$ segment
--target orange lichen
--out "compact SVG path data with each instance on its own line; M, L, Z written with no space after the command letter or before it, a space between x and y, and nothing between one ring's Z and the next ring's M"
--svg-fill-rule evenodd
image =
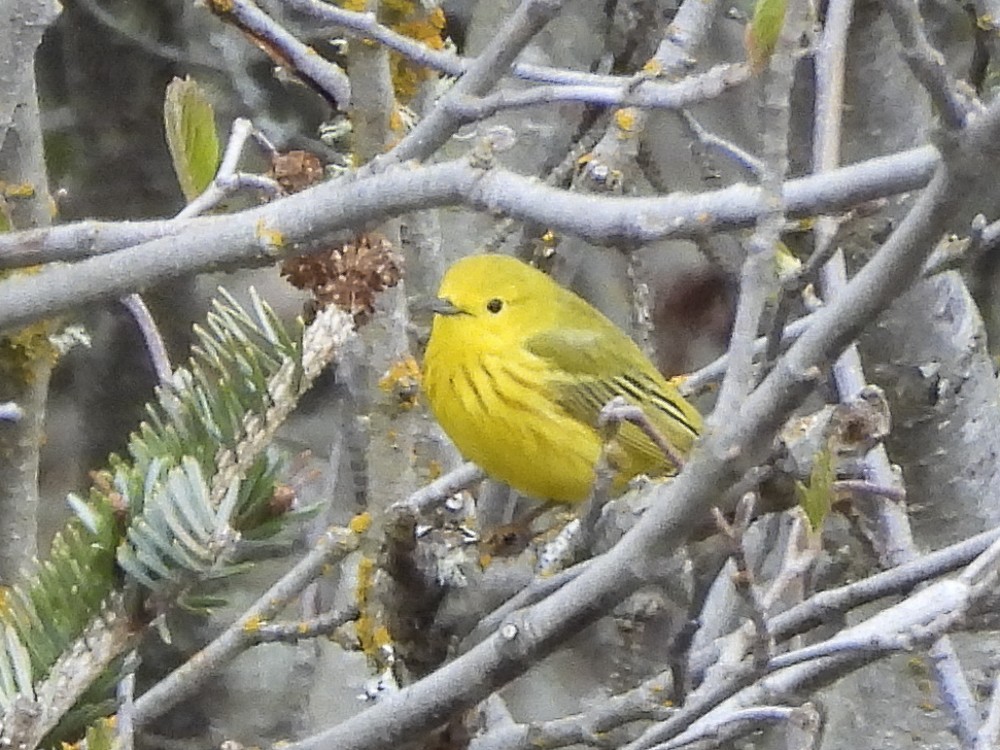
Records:
M414 0L381 0L380 5L381 12L390 20L393 16L407 16L411 14L419 8L419 3Z
M617 110L614 115L614 119L619 132L619 138L631 137L636 131L638 123L637 110L631 107L625 107Z
M4 198L23 199L31 198L35 196L35 187L30 183L25 182L21 183L8 183L0 181L0 191Z
M659 61L654 58L650 58L643 66L642 71L647 74L654 76L660 76L663 72L663 66Z
M284 246L285 242L283 234L280 230L269 227L263 218L258 220L255 226L255 234L265 244L274 248L280 249Z
M258 615L253 615L244 623L243 628L244 633L250 634L254 634L259 632L264 622L264 620Z
M426 11L422 3L412 0L380 0L378 11L379 21L398 33L411 38L436 51L445 47L445 14L439 6ZM407 58L395 52L390 52L390 72L394 90L398 99L406 104L418 93L420 84L434 76L434 71L417 66ZM365 0L337 0L338 4L347 11L364 12L368 7ZM374 41L362 38L361 43L375 45Z
M51 343L52 323L48 321L40 321L29 325L7 336L0 337L0 380L24 385L34 382L40 372L53 366L58 358L58 349Z
M371 604L370 600L377 568L373 559L366 557L362 557L358 564L355 594L359 615L355 622L355 628L358 640L362 650L369 658L378 659L377 651L388 642L382 625L378 624L375 616L370 610Z
M432 12L421 18L400 22L394 26L394 30L419 42L434 50L440 50L444 48L444 41L441 34L445 26L445 17L440 8L435 8Z
M394 108L389 117L389 125L391 130L395 133L403 133L406 128L406 122L399 108Z
M433 459L428 462L427 469L427 475L429 480L432 481L443 475L443 466L441 462L435 459ZM0 603L2 603L1 599Z
M222 15L232 13L234 6L233 0L207 0L207 4L211 12Z
M410 354L393 362L388 371L379 379L378 386L383 392L394 397L393 402L400 408L406 410L413 408L416 404L420 390L421 374L420 368L416 361Z
M388 23L394 31L411 38L434 50L443 50L445 45L444 29L445 25L445 16L441 8L435 8L428 13L406 18L401 10L399 20ZM410 59L393 51L390 55L390 73L397 99L405 103L411 101L417 94L422 83L436 75L433 70L415 65ZM401 5L416 5L412 3L399 3Z
M392 640L391 635L387 627L383 626L379 626L374 629L372 645L375 648L382 648L392 645Z
M348 527L354 534L363 534L371 527L372 521L371 513L364 512L354 516L349 522Z

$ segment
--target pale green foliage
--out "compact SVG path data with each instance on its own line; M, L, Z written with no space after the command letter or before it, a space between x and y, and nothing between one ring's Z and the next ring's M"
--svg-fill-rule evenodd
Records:
M0 708L6 710L18 695L34 699L34 690L30 657L24 645L18 637L15 629L10 625L5 624L0 627L2 635L2 645L3 655L0 659Z
M50 555L23 585L0 591L0 724L8 717L15 697L35 697L44 679L58 679L59 659L72 649L89 649L83 634L113 610L140 629L151 594L159 608L176 601L197 582L238 571L231 558L238 542L271 535L299 511L282 513L271 505L279 463L271 447L274 432L352 330L349 317L336 310L320 313L315 326L287 331L269 307L252 292L252 312L248 312L223 290L203 328L196 329L199 342L187 367L176 370L171 385L158 389L158 402L148 406L149 418L130 439L127 459L111 456L109 469L99 475L86 500L73 495L68 499L75 515L53 542ZM95 674L113 667L119 650L111 643ZM121 637L133 638L135 630L125 627Z
M85 737L87 750L112 750L116 747L115 738L114 726L112 722L106 719L101 719L88 728Z
M199 84L191 78L175 79L167 86L164 104L164 118L167 144L172 158L175 171L184 196L189 202L201 194L214 178L220 162L220 147L216 129L212 104Z
M233 483L219 507L213 507L208 486L197 461L186 455L179 466L166 471L164 462L150 467L143 499L125 496L126 505L141 505L143 512L129 527L126 540L118 548L117 561L126 572L148 589L158 590L165 581L181 587L193 577L206 577L226 567L228 556L239 536L230 524L238 496L239 485Z
M783 26L787 4L787 0L757 0L754 7L753 17L746 33L746 44L749 59L754 70L759 71L765 67L774 51Z
M801 482L796 482L796 491L800 505L805 512L811 527L815 531L820 529L825 518L830 512L833 501L833 483L835 479L835 470L833 464L833 455L829 447L825 447L815 456L809 479L808 485Z

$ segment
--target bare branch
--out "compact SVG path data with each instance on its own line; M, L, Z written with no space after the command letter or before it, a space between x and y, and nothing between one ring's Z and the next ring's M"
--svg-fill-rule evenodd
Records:
M740 407L740 401L756 387L753 359L754 342L759 332L761 318L768 301L778 290L777 267L775 261L778 243L785 219L783 184L788 165L789 100L798 53L799 35L805 26L806 4L799 0L787 4L779 38L765 75L762 97L763 120L762 131L764 157L760 177L760 184L766 209L757 217L755 230L746 245L746 256L741 274L739 297L728 351L729 366L722 382L715 410L710 420L713 424L729 420Z
M289 64L294 72L326 99L332 106L346 109L351 101L351 90L348 77L338 65L323 58L310 47L304 44L249 0L229 0L224 4L220 3L210 4L210 8L225 21L235 25L264 47L276 50L280 53L281 61Z
M353 608L346 608L342 610L331 610L311 618L298 621L285 622L281 621L262 624L250 633L250 644L275 642L290 643L296 643L303 640L332 635L336 630L357 617L357 610Z
M433 481L403 500L390 507L388 512L392 513L398 510L407 510L422 513L427 511L434 506L445 501L452 495L484 479L485 475L479 467L472 463L466 463Z
M329 181L274 203L227 216L203 217L165 226L158 222L140 227L140 236L150 229L157 238L65 267L48 267L27 281L14 278L0 281L0 329L5 329L194 272L270 263L286 252L308 250L342 230L411 211L440 206L464 204L483 210L501 212L597 242L613 242L625 238L637 244L670 237L691 239L709 231L748 226L764 208L759 189L738 185L702 195L675 194L649 198L625 198L579 194L548 187L496 167L484 172L460 160L412 170L403 168L364 178ZM938 159L934 148L922 147L897 156L876 159L819 176L789 181L783 190L788 215L836 211L880 195L921 187ZM0 252L23 245L37 248L50 241L45 231L0 234ZM104 224L57 227L55 243L64 249L71 238L102 236ZM108 229L117 244L124 238L118 229Z
M140 331L159 384L165 384L170 382L173 374L173 370L166 347L158 327L151 313L140 295L135 292L122 298L122 304L129 312L135 321Z
M503 90L485 97L464 99L456 97L442 102L441 106L446 107L464 123L486 118L503 110L536 106L543 106L561 102L574 102L605 107L638 107L646 109L677 109L717 97L729 90L746 82L750 76L749 68L741 64L725 64L717 66L702 74L692 75L673 83L646 81L638 86L623 85L617 89L604 86L566 85L551 85L519 90Z
M485 95L510 68L514 60L533 38L561 9L564 0L521 0L516 10L473 63L469 65L457 83L445 93L426 117L385 156L375 162L380 171L388 165L414 160L425 160L447 142L464 122L449 109L448 103L453 100Z
M923 85L940 115L945 128L950 131L957 131L965 124L969 114L981 110L980 103L959 92L958 87L948 71L943 55L931 45L922 21L918 6L906 0L888 0L884 6L891 17L903 47L903 56L918 81Z
M185 698L191 695L224 665L248 648L261 641L254 631L277 614L333 561L343 557L357 547L359 537L353 532L332 526L317 541L313 549L254 603L236 622L184 664L139 697L135 703L135 726L140 727L164 713Z
M334 25L353 37L375 41L403 55L416 64L456 77L462 76L475 61L460 57L453 52L434 50L379 23L374 13L349 11L319 0L280 0L287 6L316 20ZM515 62L511 67L511 71L516 77L533 82L575 86L598 86L615 88L621 86L628 78Z

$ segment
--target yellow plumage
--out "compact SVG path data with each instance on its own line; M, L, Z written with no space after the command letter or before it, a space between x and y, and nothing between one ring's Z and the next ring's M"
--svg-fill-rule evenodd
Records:
M594 480L594 471L603 443L596 425L601 408L618 395L641 410L679 454L686 455L701 428L700 414L660 374L631 339L591 305L527 264L506 256L484 255L465 258L453 264L442 279L430 338L425 356L423 384L435 417L465 457L481 466L486 473L537 499L574 503L587 498ZM609 454L616 471L616 485L619 489L636 474L666 475L677 469L637 426L623 424Z

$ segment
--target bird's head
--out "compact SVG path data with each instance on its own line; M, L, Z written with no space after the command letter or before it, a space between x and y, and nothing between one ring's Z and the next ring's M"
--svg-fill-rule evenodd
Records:
M481 347L497 340L510 345L526 338L550 325L556 296L564 291L545 274L514 258L498 255L481 255L464 258L452 265L444 276L432 308L435 314L434 331L449 337L462 338Z

